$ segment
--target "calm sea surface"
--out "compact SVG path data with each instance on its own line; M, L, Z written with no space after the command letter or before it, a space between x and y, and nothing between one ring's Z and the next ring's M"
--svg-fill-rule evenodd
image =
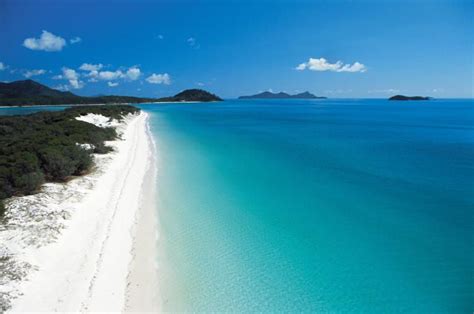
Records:
M159 224L159 284L165 311L237 311L241 312L296 311L378 313L384 312L453 313L472 313L474 306L474 106L473 100L442 100L414 102L389 102L385 100L312 100L245 101L229 100L222 103L194 104L140 105L151 114L151 128L155 138L158 158L157 201Z

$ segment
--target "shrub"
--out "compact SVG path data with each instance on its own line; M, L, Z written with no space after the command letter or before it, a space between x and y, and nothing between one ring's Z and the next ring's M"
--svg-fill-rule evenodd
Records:
M75 172L75 162L71 159L63 154L58 148L48 148L39 153L42 161L42 167L46 175L49 180L58 181L65 181L66 178L71 175Z
M3 216L5 213L6 209L4 204L2 200L0 200L0 217L4 217Z
M24 194L31 194L37 191L44 182L44 176L42 172L38 171L34 172L32 172L18 176L14 176L12 179L16 190L21 191L23 195Z

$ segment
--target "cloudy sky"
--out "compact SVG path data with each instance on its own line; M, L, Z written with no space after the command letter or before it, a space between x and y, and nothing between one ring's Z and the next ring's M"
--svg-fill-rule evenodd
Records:
M203 88L229 98L265 90L295 92L306 91L335 98L360 97L385 97L398 93L439 97L473 97L473 75L474 5L472 1L432 1L428 0L402 1L204 1L136 1L114 0L105 1L53 0L0 0L0 82L30 78L53 87L83 95L116 94L156 97L173 94L185 88Z

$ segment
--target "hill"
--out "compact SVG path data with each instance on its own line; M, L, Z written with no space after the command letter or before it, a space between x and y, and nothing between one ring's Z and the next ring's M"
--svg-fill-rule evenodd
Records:
M0 83L0 106L17 106L40 105L61 105L68 104L72 105L79 104L83 105L88 104L106 104L129 103L163 102L166 101L218 101L222 99L215 95L203 90L197 89L191 89L183 91L171 97L167 97L158 99L154 98L146 98L127 96L110 95L106 96L85 97L76 95L70 92L65 92L53 89L32 80L24 80L7 83Z
M222 101L222 99L214 94L213 94L201 89L187 89L171 97L167 97L158 99L157 101L170 101L174 102L193 101L205 102L216 101Z
M400 95L396 95L391 97L390 96L389 100L401 101L418 100L428 100L432 99L430 97L416 96L410 96Z
M240 96L239 99L326 99L326 97L317 96L307 91L302 93L292 95L284 92L274 93L268 91L257 94L246 96Z

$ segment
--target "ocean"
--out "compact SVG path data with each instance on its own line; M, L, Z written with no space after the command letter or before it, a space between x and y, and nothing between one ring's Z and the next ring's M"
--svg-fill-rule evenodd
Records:
M385 313L403 312L426 313L473 313L474 302L474 100L441 100L406 102L375 100L329 100L227 100L221 103L145 104L139 106L150 114L150 125L157 149L156 207L159 229L157 264L159 268L159 290L164 311L223 312L290 312ZM0 114L22 114L40 110L62 109L56 107L0 108Z
M472 100L442 100L411 102L391 102L384 100L228 100L222 103L146 105L140 107L151 114L151 128L156 141L158 165L157 186L159 287L164 311L304 312L343 312L372 313L392 312L443 313L471 313L474 308L474 219L474 108Z

